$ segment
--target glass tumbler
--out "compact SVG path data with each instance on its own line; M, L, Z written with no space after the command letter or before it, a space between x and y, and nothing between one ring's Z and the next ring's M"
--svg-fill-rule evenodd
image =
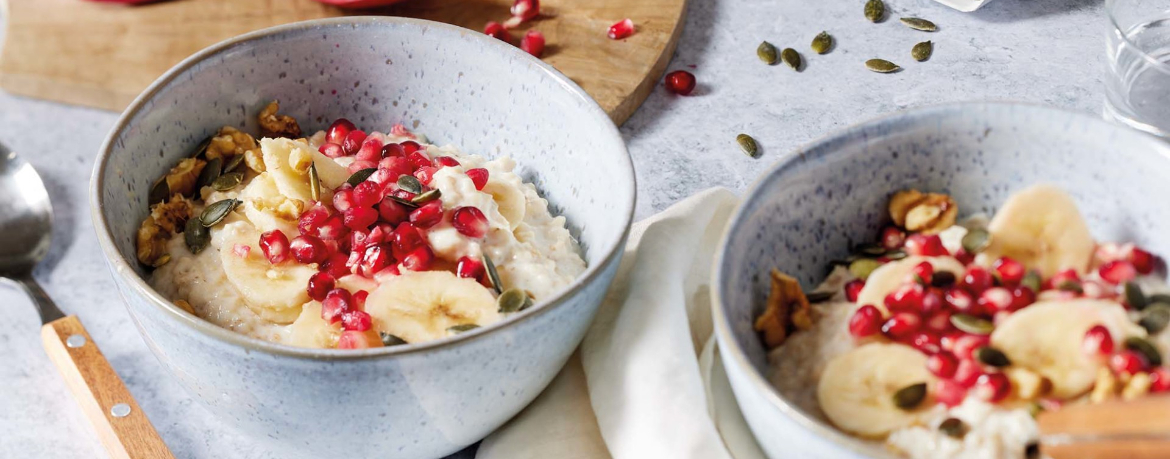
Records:
M1106 0L1105 6L1109 24L1107 47L1108 74L1105 79L1106 85L1106 99L1104 114L1107 118L1159 136L1170 137L1170 0Z

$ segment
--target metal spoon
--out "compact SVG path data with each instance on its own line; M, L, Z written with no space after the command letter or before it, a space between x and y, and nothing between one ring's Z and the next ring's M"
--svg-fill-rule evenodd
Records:
M90 337L76 316L65 316L34 279L31 271L48 253L51 238L52 210L47 192L38 174L29 164L0 143L0 219L0 278L8 279L26 291L37 307L43 323L42 337L46 351L59 370L97 432L99 439L113 458L174 458L124 385Z

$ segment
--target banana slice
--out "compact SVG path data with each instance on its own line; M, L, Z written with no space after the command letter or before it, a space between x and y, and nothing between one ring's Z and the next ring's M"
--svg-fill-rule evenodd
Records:
M308 170L310 164L315 165L323 188L329 190L339 188L350 176L348 170L336 162L302 143L287 138L271 139L267 138L260 141L266 172L270 173L280 193L287 197L308 202L312 201Z
M282 195L278 189L274 180L268 172L264 172L252 179L239 195L243 203L240 208L249 221L261 232L279 229L287 236L291 238L299 234L297 218L301 212L296 209L303 210L304 204L298 205Z
M864 305L871 304L885 313L884 299L889 294L900 287L911 275L915 266L924 261L930 261L936 272L943 271L951 272L960 277L965 271L964 266L954 258L948 257L935 257L911 256L903 259L887 263L874 270L866 280L864 287L858 294L857 307Z
M936 381L926 368L926 356L913 348L901 344L883 343L871 343L853 349L830 360L823 371L817 389L818 402L829 420L840 429L865 437L880 438L897 429L918 423L933 404L929 396L915 410L904 410L894 404L893 397L897 391L913 384L926 383L929 389Z
M287 324L295 321L302 311L302 306L309 301L306 286L309 279L317 270L291 261L274 266L264 257L259 245L260 232L249 223L240 221L225 225L221 228L223 241L220 247L220 257L226 276L239 291L248 307L265 319L280 324ZM236 244L251 247L246 257L241 257L235 249Z
M1091 299L1038 302L1012 314L998 325L991 336L991 344L1005 353L1013 364L1032 370L1049 379L1053 385L1052 395L1062 399L1069 399L1082 394L1091 388L1104 362L1086 355L1082 349L1083 336L1092 327L1099 324L1107 327L1115 340L1115 347L1120 349L1125 338L1131 336L1144 336L1146 331L1129 320L1123 306L1115 302Z
M472 279L458 277L447 271L425 271L408 273L388 279L369 295L366 302L366 311L372 316L375 329L397 336L410 343L438 339L448 336L448 329L453 326L466 324L487 325L501 320L496 300L488 290Z
M289 335L289 340L288 344L301 347L320 348L334 348L342 330L340 323L330 324L321 318L321 304L315 301L304 304L299 317L288 327Z
M516 229L523 220L526 214L526 210L527 202L522 189L500 181L489 180L482 191L491 195L496 203L500 214L510 223L510 230Z
M1061 189L1050 184L1040 184L1017 192L1008 199L990 222L988 228L991 235L990 244L977 260L980 264L989 265L1000 257L1008 256L1030 268L1036 268L1046 279L1059 271L1071 268L1082 274L1087 270L1096 246L1086 222L1080 213L1073 198Z

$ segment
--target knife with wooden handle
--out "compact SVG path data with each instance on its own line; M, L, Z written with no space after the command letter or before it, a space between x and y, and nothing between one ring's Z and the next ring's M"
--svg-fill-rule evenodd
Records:
M1041 434L1040 443L1042 453L1054 459L1170 459L1170 395L1153 395L1130 401L1115 400L1097 404L1069 405L1055 411L1041 413L1037 418Z

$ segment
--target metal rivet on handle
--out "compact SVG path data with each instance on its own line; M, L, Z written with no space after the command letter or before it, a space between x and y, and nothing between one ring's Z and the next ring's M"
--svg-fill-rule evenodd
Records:
M120 403L113 406L110 411L112 416L119 418L125 417L130 414L131 410L129 405L125 403Z
M65 342L68 348L78 348L84 346L86 343L86 339L83 335L77 334L73 334L68 337Z

